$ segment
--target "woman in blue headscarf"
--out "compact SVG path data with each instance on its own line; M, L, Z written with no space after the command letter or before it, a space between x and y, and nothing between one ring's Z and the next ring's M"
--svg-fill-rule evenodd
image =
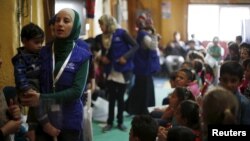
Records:
M40 110L38 119L41 127L38 127L36 134L39 138L43 137L47 141L52 140L52 136L61 141L79 141L82 130L83 114L83 106L81 98L86 82L88 74L89 62L91 54L83 45L76 44L75 42L79 37L81 25L80 23L79 14L73 9L66 8L59 11L56 15L54 30L55 40L41 50L41 76L40 80L41 86L40 94L35 92L30 92L25 94L21 101L23 105L32 106L38 106L40 103Z

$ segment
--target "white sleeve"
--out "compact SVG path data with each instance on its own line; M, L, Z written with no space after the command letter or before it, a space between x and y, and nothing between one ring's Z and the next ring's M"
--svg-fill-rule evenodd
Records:
M147 48L153 50L154 50L158 47L158 43L157 36L151 35L153 36L146 35L145 37L144 35L143 41L143 45Z

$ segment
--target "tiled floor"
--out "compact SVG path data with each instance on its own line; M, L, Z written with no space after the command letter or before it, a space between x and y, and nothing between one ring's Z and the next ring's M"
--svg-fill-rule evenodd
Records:
M124 125L126 125L128 129L126 132L123 132L117 129L118 128L113 128L110 132L104 133L102 133L102 127L106 124L102 122L93 121L93 141L128 141L129 139L129 130L131 126L130 124L131 124L132 117L127 115L128 114L124 113ZM168 79L158 78L154 78L155 90L156 106L161 105L162 101L163 98L167 96L171 91L170 86L167 80ZM103 107L103 106L104 105L100 106Z

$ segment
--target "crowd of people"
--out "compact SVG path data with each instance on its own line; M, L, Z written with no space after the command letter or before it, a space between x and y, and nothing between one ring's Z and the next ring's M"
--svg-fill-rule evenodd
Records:
M49 22L54 39L43 47L44 37L44 32L38 25L31 23L24 26L21 32L21 39L23 46L18 48L17 54L11 59L14 67L15 87L18 99L6 99L4 91L0 93L0 141L9 141L9 135L18 132L21 126L21 116L20 107L29 106L29 111L27 116L28 130L24 137L32 141L80 141L84 139L83 124L85 98L83 94L87 89L91 89L94 94L102 90L108 102L108 111L107 124L103 127L102 132L111 131L114 126L116 101L118 110L117 115L117 128L122 131L126 131L127 127L123 124L123 115L124 111L134 116L129 134L129 141L195 141L207 140L208 133L207 126L213 124L250 124L250 45L242 42L242 38L237 35L236 42L228 42L228 51L221 47L219 38L215 36L212 42L205 47L194 37L186 43L180 40L180 32L174 32L174 39L164 49L159 47L160 36L156 32L152 18L149 13L141 13L136 20L137 36L135 40L126 30L119 27L114 17L107 15L102 15L98 20L102 33L94 38L85 41L79 38L81 26L79 14L73 9L66 8L59 11ZM163 105L169 105L162 109L155 109L150 113L147 108L155 105L155 94L153 77L157 72L168 73L173 91L163 101ZM128 100L124 100L124 94L128 92ZM164 55L159 56L159 52Z

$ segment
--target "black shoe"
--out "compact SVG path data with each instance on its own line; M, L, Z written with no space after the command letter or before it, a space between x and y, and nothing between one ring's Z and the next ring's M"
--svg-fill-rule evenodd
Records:
M112 129L112 125L108 124L106 126L102 128L102 131L105 132L110 131Z
M121 124L117 126L118 129L122 131L127 131L127 127L122 124Z

